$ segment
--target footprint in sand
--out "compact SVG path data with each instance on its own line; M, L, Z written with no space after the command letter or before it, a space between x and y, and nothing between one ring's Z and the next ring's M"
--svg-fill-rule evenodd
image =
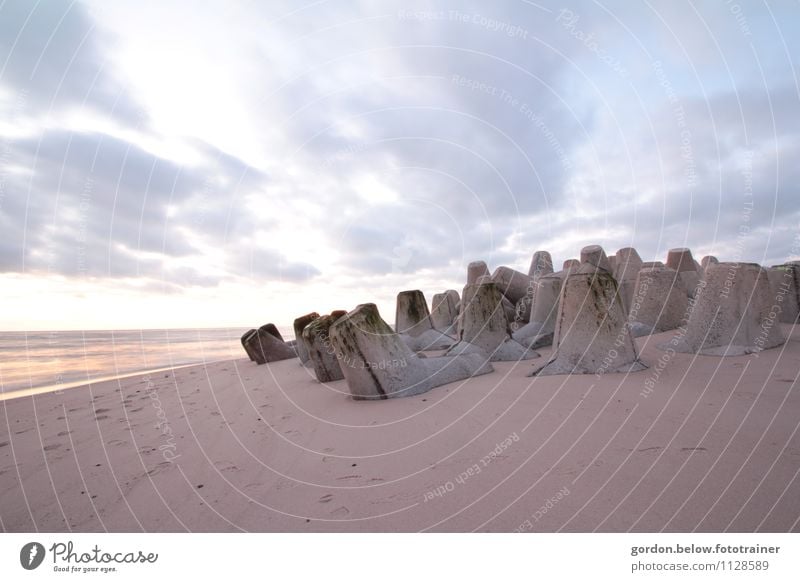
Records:
M348 475L341 477L337 478L337 480L347 480L360 479L361 477L361 475Z
M159 463L153 468L147 471L148 476L153 476L165 470L170 467L172 463L166 461Z
M392 495L372 501L370 503L375 505L397 503L407 503L419 499L423 497L423 493L406 492Z
M213 463L216 468L221 472L232 472L239 471L239 468L234 464L228 461L217 461Z
M333 494L326 494L317 501L320 503L327 503L333 500Z
M330 512L330 515L336 517L343 517L347 515L350 513L349 509L343 506L340 507Z

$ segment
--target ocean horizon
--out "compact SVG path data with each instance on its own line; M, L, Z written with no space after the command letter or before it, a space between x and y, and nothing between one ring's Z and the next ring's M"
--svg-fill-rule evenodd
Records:
M240 342L241 336L249 327L225 327L221 328L188 328L121 330L7 331L0 332L0 400L37 393L66 389L94 382L189 365L246 357ZM282 335L289 331L280 326ZM293 336L283 335L288 340Z

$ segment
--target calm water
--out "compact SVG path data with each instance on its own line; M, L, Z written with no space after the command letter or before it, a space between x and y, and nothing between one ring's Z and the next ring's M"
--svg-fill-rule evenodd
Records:
M0 332L0 394L26 389L51 386L55 389L133 373L177 366L246 357L239 340L246 328L223 328L219 329L189 329L155 330L23 332Z

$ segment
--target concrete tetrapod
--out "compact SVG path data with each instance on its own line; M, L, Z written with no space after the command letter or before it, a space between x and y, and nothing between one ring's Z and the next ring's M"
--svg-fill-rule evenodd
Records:
M631 247L627 247L618 250L616 254L617 259L614 271L614 276L617 281L623 300L626 311L630 309L632 303L637 276L639 271L642 267L642 261L637 251Z
M253 354L255 362L260 365L270 362L285 360L297 357L295 350L280 339L272 333L274 326L268 324L249 334L244 340L248 345L249 351Z
M587 264L568 276L564 283L559 300L559 306L554 335L554 351L550 361L542 367L533 371L530 375L581 374L600 374L620 372L631 372L646 369L645 365L639 361L637 348L630 332L615 280L611 273Z
M277 328L273 323L267 323L260 328L282 342L286 342L285 341L280 332Z
M310 322L319 317L319 313L312 312L295 319L293 325L296 341L295 348L302 364L304 365L309 362L309 357L308 352L302 338L302 333L304 329Z
M454 342L454 338L435 329L433 323L424 294L419 290L401 291L397 296L396 307L396 320L395 328L409 347L414 351L436 350L449 348Z
M666 350L673 349L678 352L718 356L732 356L748 354L775 347L784 343L783 335L774 312L771 290L766 270L754 263L723 263L709 266L705 274L704 283L700 285L685 328L668 342L658 347Z
M427 303L422 290L408 290L399 292L396 299L396 309L395 326L397 333L404 333L414 337L421 335L423 332L434 329Z
M470 263L469 264L467 270L467 284L472 284L476 283L479 277L486 275L487 277L490 273L487 264L483 261L475 261Z
M421 358L412 352L380 316L376 306L370 303L360 305L333 323L329 329L331 342L339 361L353 399L383 399L420 394L441 385L492 372L493 367L483 354L471 354L453 357Z
M773 310L779 310L781 323L797 324L800 316L800 266L789 263L768 269L768 273L773 303Z
M502 295L494 282L477 285L467 285L462 296L462 317L459 342L447 351L445 355L453 355L471 353L484 353L493 361L514 361L539 357L539 354L523 346L512 338L509 323L502 305Z
M712 264L718 264L719 262L716 256L706 255L701 260L701 267L704 271Z
M250 329L241 336L241 343L248 356L251 361L255 361L256 359L252 349L251 350L250 344L245 339L257 331L254 329Z
M508 267L502 266L497 268L490 278L497 286L500 291L511 303L513 308L519 300L527 296L531 296L534 282L532 277Z
M556 318L558 311L559 299L563 282L561 277L557 274L552 274L541 278L537 282L534 303L529 323L513 333L512 337L523 345L534 349L552 344Z
M434 328L444 333L454 332L453 326L458 315L458 305L460 298L458 292L454 290L448 290L443 293L435 294L433 297L431 311L431 320Z
M581 266L587 265L587 264L604 270L610 273L614 273L605 252L600 245L589 245L581 248L581 256L580 258Z
M339 380L344 378L336 353L331 344L329 334L329 328L339 318L347 313L343 311L335 311L331 314L322 316L310 322L303 330L303 340L318 381L324 383Z
M690 249L686 248L675 248L668 251L666 266L680 273L685 284L687 292L690 297L694 297L696 288L700 278L700 274L697 269L697 264L693 257Z
M551 255L548 251L536 251L533 255L528 274L531 277L535 280L538 280L539 278L553 273L553 263Z
M629 320L638 324L640 330L633 332L636 336L663 332L681 327L685 322L689 312L689 299L685 289L685 284L681 279L681 274L670 268L647 268L640 270L636 282L633 299L629 309Z

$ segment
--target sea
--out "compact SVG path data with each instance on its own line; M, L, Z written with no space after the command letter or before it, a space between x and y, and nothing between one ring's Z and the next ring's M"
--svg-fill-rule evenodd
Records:
M75 387L89 383L184 366L246 357L239 339L247 328L215 328L211 329L181 329L135 330L0 332L0 400Z

